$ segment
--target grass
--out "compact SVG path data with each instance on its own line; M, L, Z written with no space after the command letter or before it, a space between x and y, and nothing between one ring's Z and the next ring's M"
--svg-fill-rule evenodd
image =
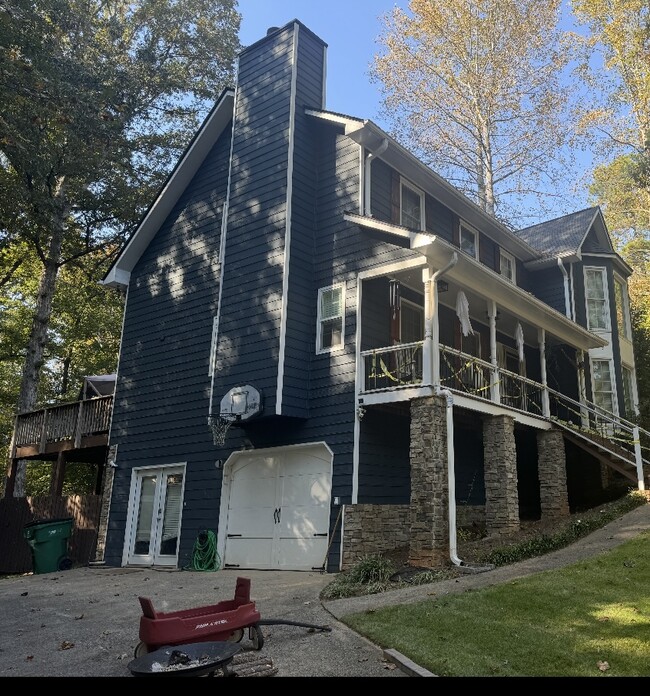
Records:
M650 555L650 533L646 533L589 561L482 590L346 616L344 623L382 647L392 647L438 676L499 677L516 676L541 677L650 676Z

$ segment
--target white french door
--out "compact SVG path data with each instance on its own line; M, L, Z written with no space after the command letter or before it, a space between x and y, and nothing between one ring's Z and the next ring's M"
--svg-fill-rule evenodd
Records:
M127 528L129 539L127 561L128 565L169 566L176 566L178 561L178 547L180 535L185 466L183 464L170 466L140 469L133 472L130 512Z

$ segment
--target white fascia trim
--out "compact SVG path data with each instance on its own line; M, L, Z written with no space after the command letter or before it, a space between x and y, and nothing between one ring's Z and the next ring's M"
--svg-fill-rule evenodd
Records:
M584 252L581 258L586 264L589 257L612 259L617 266L627 271L629 275L634 274L634 269L628 265L622 257L615 252Z
M525 262L523 264L525 269L533 271L558 266L558 259L561 259L563 263L568 263L579 262L581 259L580 255L573 252L564 252L553 256L552 256Z
M345 221L349 222L378 231L388 233L404 239L411 239L411 231L404 227L390 223L377 220L368 216L345 212L343 216Z
M305 110L305 114L319 119L321 120L339 124L348 127L357 128L360 124L364 124L362 120L339 113L329 111L307 108Z
M211 148L223 131L233 115L234 90L229 89L224 92L192 142L177 164L171 175L136 230L101 283L112 287L124 284L124 273L130 274L137 262L205 159Z
M283 279L282 300L280 312L280 330L278 364L278 372L275 411L276 415L282 415L282 408L286 343L290 257L291 235L293 165L295 141L295 121L298 58L297 56L300 25L296 23L293 38L291 89L289 123L288 159L287 172L287 194L286 201Z
M322 87L321 106L324 111L326 107L326 99L327 77L327 47L325 44L323 47L323 64L322 83Z
M115 410L115 403L117 394L119 377L119 373L121 361L123 346L125 322L129 295L129 286L127 282L126 288L122 319L121 324L121 330L119 342L119 348L118 355L115 378L115 383L113 395L113 406L110 414L108 432L108 445L111 446L110 438L112 430L113 418Z
M416 258L382 265L369 269L358 274L359 280L364 280L372 278L379 277L406 270L425 267L427 264L425 258L419 259Z

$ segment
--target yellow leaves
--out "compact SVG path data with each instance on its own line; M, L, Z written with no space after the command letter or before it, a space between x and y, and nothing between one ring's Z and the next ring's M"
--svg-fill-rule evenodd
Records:
M610 669L610 666L608 662L604 661L598 661L597 663L598 669L602 672L604 672Z

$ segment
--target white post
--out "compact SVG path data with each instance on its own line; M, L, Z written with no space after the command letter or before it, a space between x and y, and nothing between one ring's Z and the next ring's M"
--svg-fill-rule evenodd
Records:
M431 282L432 269L428 267L422 270L422 279L424 286L424 331L423 354L423 375L422 380L423 384L429 386L434 383L434 375L437 374L439 379L439 357L437 339L434 346L434 312L433 307L434 299L432 296L432 280ZM437 363L437 372L434 366Z
M633 433L635 452L635 457L637 473L638 486L638 490L643 491L645 490L642 452L640 442L640 434L639 427L635 426L633 429Z
M541 382L543 386L542 395L542 413L544 417L549 418L550 416L550 409L549 394L547 382L547 374L545 350L545 329L538 329L538 336L540 356L540 360Z
M493 402L500 403L500 378L498 366L497 355L496 326L497 306L495 300L488 300L488 311L490 338L490 361L492 365L491 392L491 398Z

